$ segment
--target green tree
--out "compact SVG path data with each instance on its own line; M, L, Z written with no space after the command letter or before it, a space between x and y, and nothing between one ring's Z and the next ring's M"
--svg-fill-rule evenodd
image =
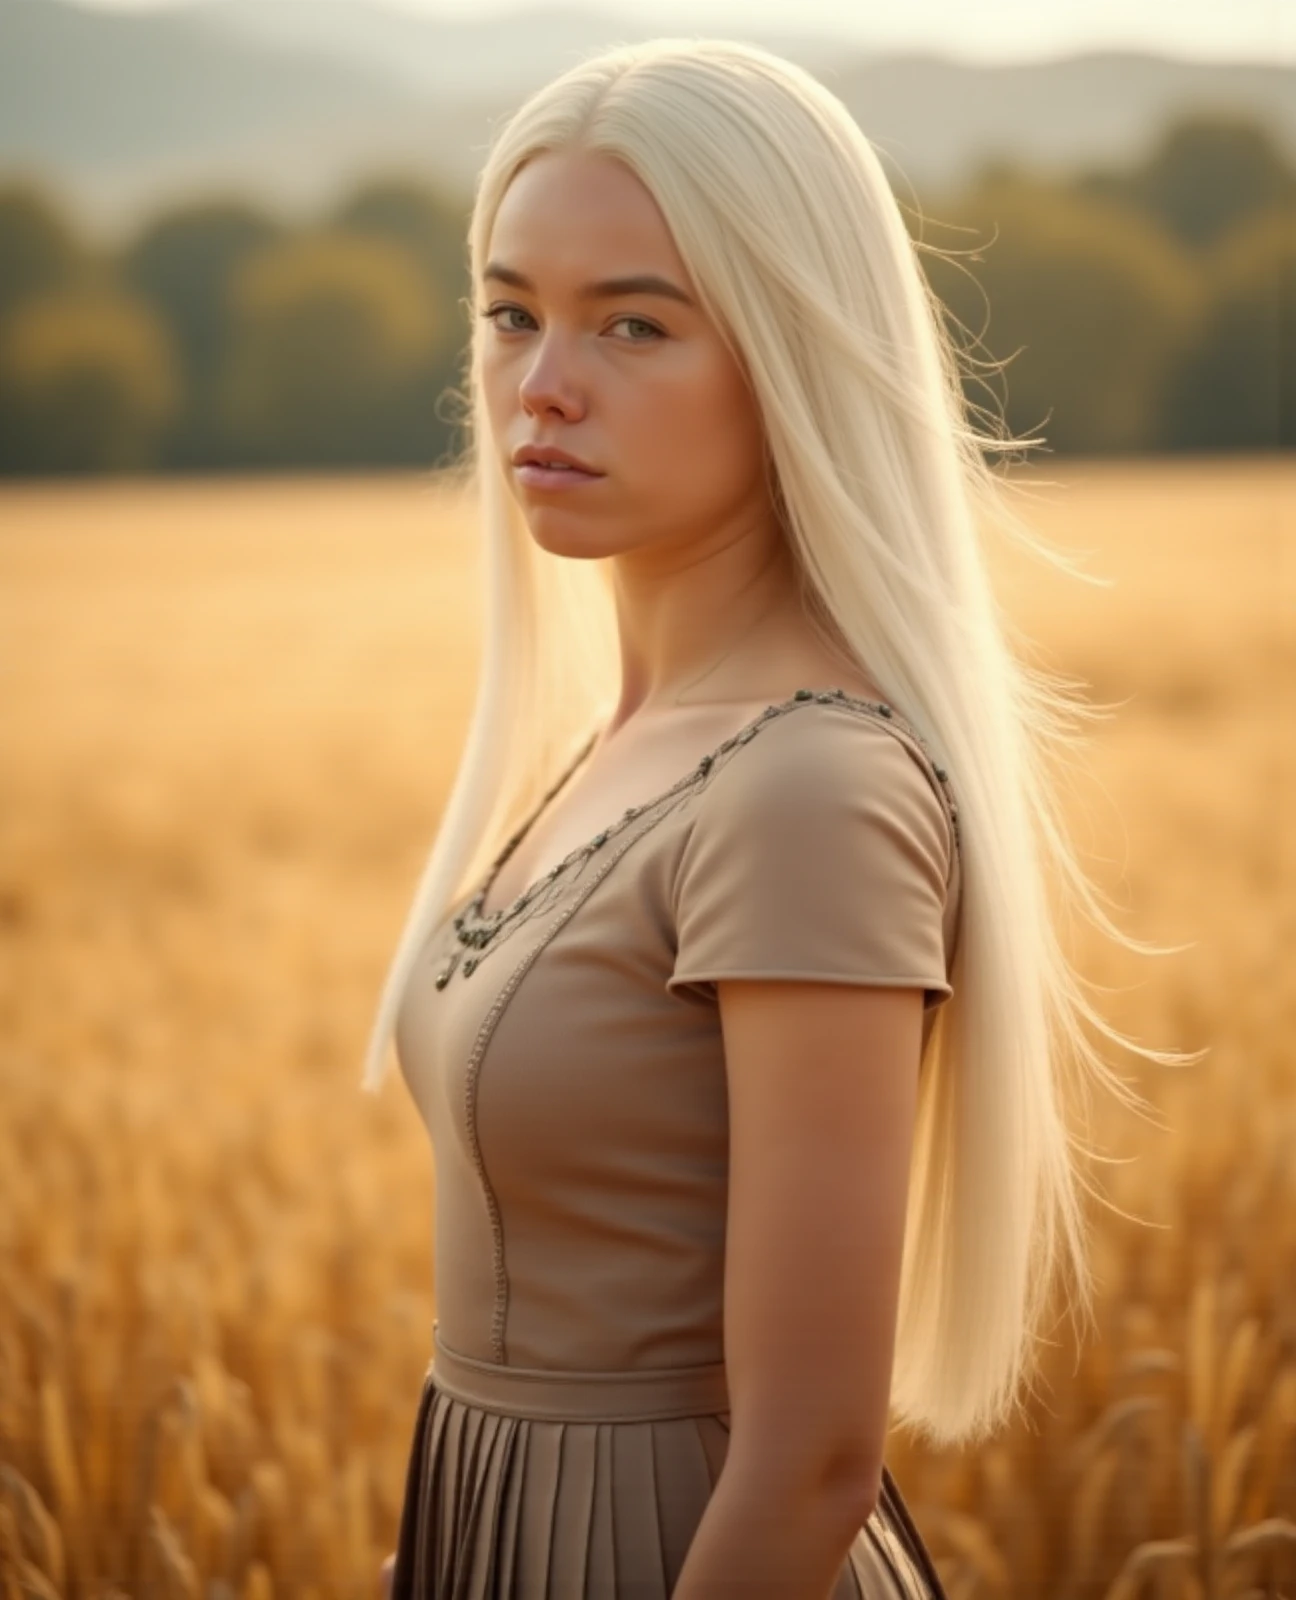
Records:
M225 427L248 460L297 465L348 465L432 461L438 439L434 388L446 337L442 311L408 250L394 242L325 230L280 243L243 264L231 284L232 336L218 391Z
M1164 437L1166 447L1182 449L1290 449L1296 446L1296 207L1259 215L1225 242L1208 261L1208 299L1200 333L1178 368L1167 397Z
M339 230L389 239L403 245L423 270L435 292L451 304L468 292L467 233L471 202L448 194L420 180L388 175L365 181L336 206L326 222Z
M9 182L0 187L0 318L31 295L67 285L86 276L91 260L68 219L47 195L33 183L25 180Z
M1041 434L1050 449L1065 453L1129 452L1148 447L1159 435L1164 387L1197 327L1201 289L1190 264L1156 227L1120 206L1062 192L1042 182L1004 175L987 179L961 202L942 209L940 219L961 231L920 241L920 258L968 363L1007 362L991 375L969 373L965 387L970 406L1002 415L1012 435Z
M1079 191L1117 200L1146 213L1189 249L1207 250L1253 217L1296 202L1296 174L1269 128L1246 117L1220 112L1200 112L1181 119L1168 128L1144 163L1122 172L1098 171L1081 176L1075 184Z
M403 246L427 277L429 287L440 310L444 331L440 356L428 383L435 392L438 449L446 454L457 441L456 432L466 422L465 398L461 385L462 369L471 327L470 284L467 239L472 200L416 178L385 174L363 182L337 205L329 219L333 226L350 233L390 240Z
M156 466L161 438L180 398L179 366L165 327L145 303L122 292L100 287L92 290L56 289L28 297L0 323L0 470L8 474L96 472L143 470Z
M283 236L283 226L255 205L232 199L202 201L170 209L149 221L119 255L117 267L126 286L152 304L165 321L180 353L185 375L185 397L167 441L167 461L177 465L216 464L229 454L213 418L213 387L231 333L227 290L235 273L246 260Z

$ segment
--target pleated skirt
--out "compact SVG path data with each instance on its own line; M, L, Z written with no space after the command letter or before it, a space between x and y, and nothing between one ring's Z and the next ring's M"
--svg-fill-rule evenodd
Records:
M409 1455L392 1583L392 1600L669 1600L724 1461L728 1444L728 1402L723 1365L649 1372L599 1373L537 1371L481 1362L448 1350L436 1335L436 1352L423 1382ZM884 1468L880 1500L852 1544L829 1600L948 1600L891 1472Z

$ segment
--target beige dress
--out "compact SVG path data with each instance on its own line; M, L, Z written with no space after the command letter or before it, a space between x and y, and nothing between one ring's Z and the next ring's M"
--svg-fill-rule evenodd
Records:
M434 927L408 987L395 1029L401 1071L432 1139L435 1174L435 1303L432 1354L417 1410L393 1578L393 1600L668 1600L726 1456L729 1416L722 1335L728 1139L726 1073L714 979L733 975L924 988L924 1045L950 984L959 895L958 822L946 775L898 712L837 689L816 689L771 706L660 795L634 807L490 919L479 915L495 873L526 830L516 833L477 892ZM889 1470L880 1502L854 1540L831 1600L922 1600L943 1590ZM526 826L586 755L587 744Z

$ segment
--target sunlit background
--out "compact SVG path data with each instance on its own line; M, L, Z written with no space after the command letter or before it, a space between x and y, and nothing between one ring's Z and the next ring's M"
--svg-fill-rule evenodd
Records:
M765 43L820 75L875 143L959 344L978 361L968 403L1048 446L1007 471L1017 510L1096 582L1066 576L984 529L996 589L1033 656L1106 708L1066 789L1078 844L1122 928L1174 950L1139 958L1079 927L1072 954L1106 1016L1146 1045L1210 1052L1200 1066L1169 1073L1113 1059L1157 1108L1157 1124L1100 1109L1091 1181L1100 1335L1077 1348L1061 1323L1028 1419L982 1448L936 1454L896 1431L887 1455L954 1600L1270 1600L1296 1594L1296 872L1291 843L1296 743L1296 13L1285 3L723 3L631 7L233 0L155 6L0 0L0 1599L344 1600L373 1595L395 1522L435 1305L431 1151L399 1079L375 1102L356 1089L372 1006L459 753L480 647L474 507L440 474L460 449L466 213L491 131L528 90L601 46L666 33L714 34Z
M704 20L692 9L379 7L360 0L208 0L180 6L79 8L60 0L4 0L0 31L0 474L439 466L457 449L457 367L466 335L464 226L474 178L493 128L526 91L598 47L679 26L767 42L822 76L877 145L914 236L960 259L923 256L942 299L980 355L1014 362L989 396L1016 434L1044 428L1056 455L1258 450L1292 445L1292 363L1279 359L1291 323L1296 183L1296 30L1279 4L833 6L716 4Z

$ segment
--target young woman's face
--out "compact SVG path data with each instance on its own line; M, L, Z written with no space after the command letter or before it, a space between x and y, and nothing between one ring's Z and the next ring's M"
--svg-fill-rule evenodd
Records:
M699 535L740 531L769 514L760 414L737 365L704 313L657 204L639 179L617 160L587 152L566 150L536 156L514 177L497 212L477 296L489 324L481 330L484 397L503 472L536 540L552 552L593 557L689 544ZM524 446L556 447L585 463L598 475L528 471L513 459Z

